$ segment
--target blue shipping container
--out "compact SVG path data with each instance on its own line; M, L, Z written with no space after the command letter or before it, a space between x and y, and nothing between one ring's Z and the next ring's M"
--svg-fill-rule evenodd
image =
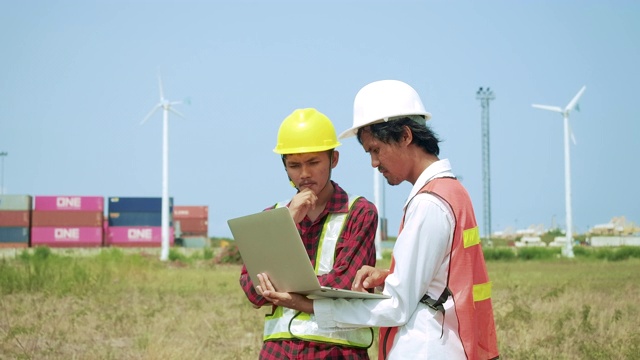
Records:
M109 226L161 226L162 216L161 212L110 212L108 216L108 222ZM169 226L173 226L172 217L170 213L169 220Z
M29 227L0 227L0 243L29 243Z
M143 212L162 212L162 197L109 197L108 206L108 213ZM169 197L169 202L170 214L173 210L173 198Z

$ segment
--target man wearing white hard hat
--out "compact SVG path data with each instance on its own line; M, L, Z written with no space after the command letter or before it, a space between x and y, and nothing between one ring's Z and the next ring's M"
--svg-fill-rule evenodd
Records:
M469 194L455 177L448 160L439 158L439 139L425 122L431 118L416 91L406 83L395 80L383 80L371 83L362 88L355 97L353 126L341 134L339 138L356 137L371 158L371 165L379 170L391 185L397 185L407 180L413 187L405 203L401 226L393 251L390 270L383 270L368 266L363 267L356 276L352 288L361 291L380 286L384 286L383 293L392 297L384 300L309 300L294 294L276 293L265 275L260 276L261 286L268 290L263 294L276 303L285 303L292 307L315 313L319 326L326 329L345 329L364 326L380 327L379 359L494 359L499 357L491 299L491 288L481 247L479 232Z

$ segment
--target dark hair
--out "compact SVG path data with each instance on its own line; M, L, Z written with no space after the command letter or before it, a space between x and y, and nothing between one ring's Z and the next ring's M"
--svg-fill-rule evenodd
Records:
M333 153L335 149L336 148L331 148L333 149L326 150L327 155L328 153L329 159L331 161ZM282 154L281 157L283 164L285 167L286 170L286 156L289 154Z
M370 132L375 139L387 144L400 142L405 126L411 131L413 135L412 143L423 149L426 153L439 156L439 145L440 140L435 132L432 131L430 127L409 117L400 117L402 118L393 119L389 121L376 123L358 129L357 136L359 142L362 146L361 135L365 130Z

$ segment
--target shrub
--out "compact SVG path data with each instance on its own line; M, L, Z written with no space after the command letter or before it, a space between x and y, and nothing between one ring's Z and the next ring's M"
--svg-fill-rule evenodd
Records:
M484 254L485 260L513 260L516 258L516 254L512 248L506 247L487 247L482 249Z
M236 244L229 244L221 249L221 250L214 260L218 264L243 264L241 256Z
M546 259L551 259L557 257L560 253L562 249L556 248L532 247L521 247L523 248L518 248L517 253L518 258L526 260L530 260L535 259L539 260Z
M188 262L187 256L186 256L181 252L177 249L171 248L169 251L168 259L173 262Z
M213 259L214 255L214 250L209 247L205 247L203 250L203 257L205 260L209 260Z

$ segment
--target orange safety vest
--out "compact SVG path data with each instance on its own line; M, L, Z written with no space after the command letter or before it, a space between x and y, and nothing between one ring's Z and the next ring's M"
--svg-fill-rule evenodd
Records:
M499 355L491 298L491 287L481 246L479 233L471 201L466 189L454 178L437 178L428 182L418 193L428 193L436 196L448 203L452 209L455 217L455 226L449 266L448 286L452 293L454 306L458 321L459 334L467 359L473 360L488 359L497 359ZM379 354L380 359L387 359L399 327L380 327ZM395 260L392 256L390 272L394 271ZM400 229L401 233L404 223L404 216Z

